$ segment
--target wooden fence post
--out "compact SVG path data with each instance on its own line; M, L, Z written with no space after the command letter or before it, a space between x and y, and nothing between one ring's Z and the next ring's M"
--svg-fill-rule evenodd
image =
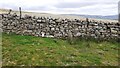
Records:
M21 11L21 7L19 7L20 15L20 20L22 15Z

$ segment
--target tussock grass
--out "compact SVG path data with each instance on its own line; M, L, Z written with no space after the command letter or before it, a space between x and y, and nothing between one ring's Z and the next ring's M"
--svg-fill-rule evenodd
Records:
M2 57L3 62L3 66L15 66L24 65L29 66L27 65L40 66L100 66L98 65L105 66L118 66L118 52L119 48L118 45L120 45L120 43L114 42L103 41L101 42L97 42L93 40L91 40L77 39L73 41L73 44L70 44L68 40L57 39L51 38L45 38L30 36L24 36L12 34L7 34L3 33L2 46L2 51L3 59Z

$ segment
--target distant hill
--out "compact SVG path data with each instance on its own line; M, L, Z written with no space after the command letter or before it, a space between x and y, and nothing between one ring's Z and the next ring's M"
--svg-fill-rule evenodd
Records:
M118 20L118 15L113 15L109 16L104 16L104 18L109 19Z
M79 16L87 18L91 18L100 19L105 19L114 20L118 20L118 15L114 15L106 16L94 15L85 15L73 14L64 14L66 15L70 15Z
M104 16L92 15L81 15L79 16L90 18L103 19L109 19L114 20L118 20L118 15L116 15Z

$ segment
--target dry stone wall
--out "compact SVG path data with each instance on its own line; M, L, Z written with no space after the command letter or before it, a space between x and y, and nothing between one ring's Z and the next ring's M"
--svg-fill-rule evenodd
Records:
M20 17L18 15L14 14L0 14L0 25L3 27L0 27L1 28L3 29L3 32L8 33L14 32L14 33L22 35L29 35L43 37L52 37L59 38L76 37L86 37L84 38L89 37L95 38L108 39L115 39L120 38L120 23L114 22L113 23L111 22L108 23L104 22L101 21L97 22L93 20L89 21L88 19L84 20L74 19L74 20L58 18L44 17L35 17L35 16L33 17L26 15L20 19Z

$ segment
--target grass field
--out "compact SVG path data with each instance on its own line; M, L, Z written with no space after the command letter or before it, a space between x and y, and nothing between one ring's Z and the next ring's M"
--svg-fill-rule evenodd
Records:
M100 42L96 42L93 40L85 41L87 40L77 40L76 39L75 44L70 44L69 41L60 39L46 38L37 37L31 36L23 36L12 34L8 35L8 34L3 33L2 44L2 51L3 59L2 57L3 65L4 66L16 66L23 65L44 66L79 66L100 66L98 65L105 66L118 66L118 49L119 49L118 45L120 45L120 43L114 42L106 42L108 41Z

